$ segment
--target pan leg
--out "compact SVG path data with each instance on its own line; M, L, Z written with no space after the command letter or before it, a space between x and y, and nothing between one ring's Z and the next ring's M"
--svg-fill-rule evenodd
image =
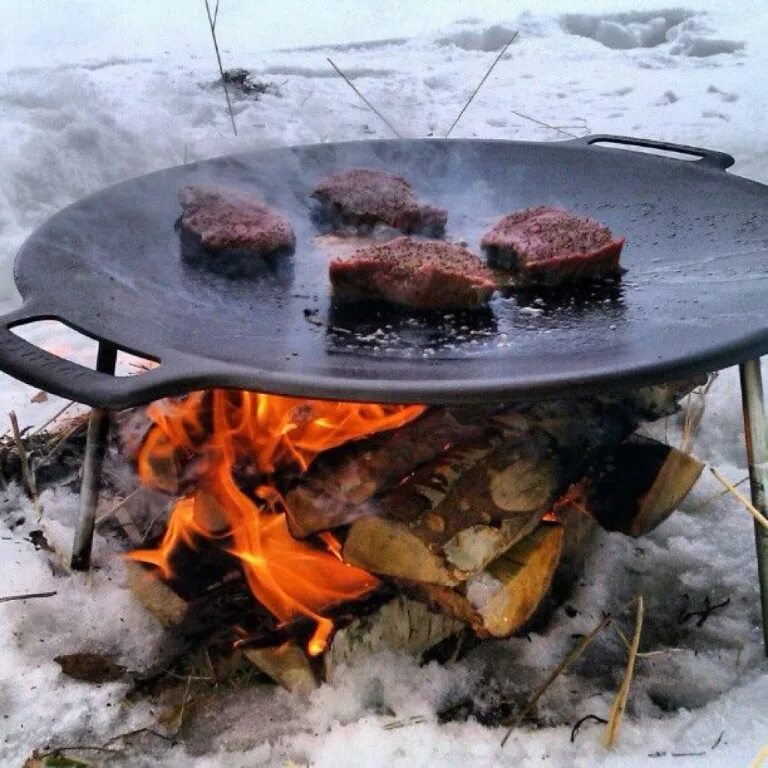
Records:
M764 515L768 515L768 436L759 357L741 364L740 369L747 453L752 501L755 507ZM768 530L755 522L755 529L759 583L760 585L765 654L768 655Z
M100 489L103 460L105 454L109 424L108 410L94 407L91 411L88 426L87 439L82 478L78 524L75 535L71 563L73 570L88 570L90 562L96 512ZM113 345L106 342L99 342L96 370L105 373L114 374L116 362L117 348Z

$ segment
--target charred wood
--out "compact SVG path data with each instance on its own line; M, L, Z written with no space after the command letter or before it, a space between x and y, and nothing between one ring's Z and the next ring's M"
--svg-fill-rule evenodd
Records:
M600 469L589 477L584 488L584 505L605 530L620 532L635 537L647 534L669 517L686 496L698 479L703 469L703 464L695 458L667 445L639 436L634 436L614 450Z

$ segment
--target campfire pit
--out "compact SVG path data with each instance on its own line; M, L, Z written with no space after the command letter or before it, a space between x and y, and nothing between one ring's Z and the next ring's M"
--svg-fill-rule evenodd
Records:
M345 440L411 422L426 405L484 404L490 411L465 427L486 429L485 420L500 417L488 403L506 403L516 418L496 423L496 435L448 470L468 483L478 508L434 511L441 499L412 489L428 487L436 471L427 458L398 477L388 515L360 517L339 508L340 523L317 522L312 513L291 518L279 489L259 484L245 492L230 481L237 458L230 447L217 446L218 460L205 464L203 489L176 506L164 552L141 557L164 569L174 541L224 530L260 599L282 623L302 614L314 621L309 654L325 648L331 630L319 610L328 596L286 607L286 587L265 586L261 545L242 547L242 539L266 537L296 553L309 553L342 577L335 588L345 597L359 596L375 586L370 571L410 582L411 593L492 635L503 620L456 589L520 543L585 470L578 460L590 455L592 405L581 408L575 400L701 374L738 362L741 366L754 505L765 512L766 446L759 358L768 348L768 328L757 308L768 303L764 266L768 221L768 195L762 186L722 173L734 160L710 150L618 137L591 138L554 144L471 141L360 142L253 153L169 170L120 185L64 210L31 236L19 254L15 278L26 303L0 323L0 368L38 387L94 405L82 494L83 514L72 564L87 568L107 411L213 386L279 393L275 397L325 398L329 412L360 402L385 404L353 406L361 427L345 434ZM487 313L429 316L335 307L319 277L328 257L314 242L308 195L319 177L336 169L361 165L394 169L448 210L451 234L475 243L490 220L513 208L549 203L596 215L627 236L626 275L622 282L556 298L533 294L495 301ZM292 213L297 233L297 253L277 266L241 278L202 269L179 256L176 195L183 184L201 181L260 187L275 206ZM54 356L12 334L12 327L43 318L58 318L101 342L96 373ZM557 396L572 398L568 427L519 433L520 404ZM262 423L241 409L229 424L231 402L245 396L218 391L189 395L173 408L200 407L207 396L209 418L236 433ZM258 479L285 464L306 465L335 441L288 449L270 434ZM128 379L112 377L117 349L135 352L160 364ZM593 146L598 143L632 144L698 156L693 163ZM535 473L534 492L523 482L523 506L504 509L521 484L510 465ZM764 604L768 596L768 538L758 529L758 553ZM264 532L246 532L255 503L270 516ZM483 462L500 487L472 484L472 469ZM301 432L301 407L293 404L279 416ZM325 534L337 524L351 525L337 560L339 543ZM194 428L169 450L197 448ZM326 551L294 538L323 533ZM144 463L144 475L160 485L169 479ZM615 395L609 425L622 413L624 395ZM472 529L474 538L457 549L456 534ZM285 488L301 510L301 487ZM552 444L575 461L561 466ZM559 549L551 536L542 536L541 548ZM616 449L630 426L605 444ZM494 516L496 507L519 518ZM267 395L254 395L256 412ZM366 420L373 408L380 422ZM557 439L577 432L580 440Z

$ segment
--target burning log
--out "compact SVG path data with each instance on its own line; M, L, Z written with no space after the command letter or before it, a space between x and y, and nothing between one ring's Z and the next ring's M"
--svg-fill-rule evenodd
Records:
M448 637L462 630L464 626L462 622L445 614L432 611L423 603L398 595L373 614L359 618L336 632L323 658L324 677L327 682L333 682L335 671L343 664L351 665L360 656L385 650L404 652L414 656L419 656Z
M346 446L332 455L321 458L299 485L287 494L286 499L290 527L293 534L302 538L312 533L341 525L349 524L358 518L373 511L374 507L365 505L373 496L391 488L416 469L446 452L450 447L463 444L480 436L484 428L483 424L469 425L462 423L449 409L439 408L430 411L418 419L382 436Z
M704 466L700 461L672 447L644 437L634 436L615 450L601 468L589 478L584 489L584 504L601 526L610 531L617 531L635 537L647 534L669 517L686 496L698 479Z

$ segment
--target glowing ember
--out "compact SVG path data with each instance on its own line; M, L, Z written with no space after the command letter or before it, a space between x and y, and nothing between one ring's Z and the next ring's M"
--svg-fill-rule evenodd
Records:
M162 401L147 409L154 423L138 457L139 476L147 485L172 491L168 479L180 456L194 457L200 478L196 492L179 500L173 509L163 541L157 549L132 552L131 558L157 566L165 579L173 576L170 558L179 545L193 547L196 537L222 539L229 551L241 560L248 584L257 599L283 623L302 615L315 620L317 627L307 647L311 655L322 653L334 625L321 614L327 607L362 596L379 584L374 576L341 560L339 543L330 533L322 534L323 549L293 538L288 529L285 504L278 490L265 482L250 496L240 490L233 477L237 463L248 459L263 477L291 464L304 471L319 453L373 433L396 428L420 416L425 407L307 400L247 392L217 390L195 393L180 401Z

